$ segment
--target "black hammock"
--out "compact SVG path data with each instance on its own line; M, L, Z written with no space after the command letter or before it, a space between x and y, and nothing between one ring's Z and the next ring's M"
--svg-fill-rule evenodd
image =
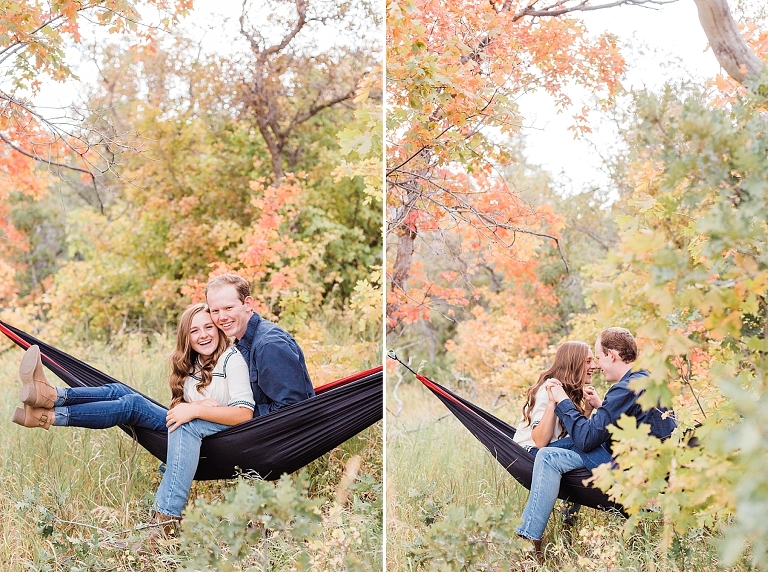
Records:
M381 419L383 414L382 366L315 388L316 396L229 428L203 439L195 480L229 479L240 473L255 474L264 479L275 480L285 473L291 473L323 455ZM40 347L43 364L71 387L86 386L94 387L119 381L110 376L14 327L0 321L0 331L23 349L35 344ZM122 429L155 457L166 462L167 432L120 424ZM163 405L145 396L158 405Z
M450 411L488 450L491 454L521 485L530 490L534 460L534 456L513 440L516 429L498 418L426 377L417 373L390 352L389 357L396 360L412 372L420 382L436 395ZM591 478L591 473L586 467L564 473L558 497L567 501L602 510L616 510L624 514L622 506L610 500L605 493L596 488L583 484L585 479Z

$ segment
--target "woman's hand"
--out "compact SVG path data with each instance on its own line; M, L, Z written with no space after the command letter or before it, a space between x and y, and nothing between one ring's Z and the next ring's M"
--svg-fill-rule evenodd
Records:
M561 382L555 378L550 378L545 381L544 386L547 392L549 399L549 403L556 404L565 399L567 399L567 396Z
M204 402L196 402L194 403L180 403L169 410L166 416L166 425L169 429L169 433L172 432L180 426L190 421L199 417L199 405ZM210 400L202 400L206 402Z

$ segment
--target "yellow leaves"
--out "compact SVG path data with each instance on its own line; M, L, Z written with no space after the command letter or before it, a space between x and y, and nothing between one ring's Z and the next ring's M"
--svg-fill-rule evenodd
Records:
M647 228L642 228L633 233L623 236L622 242L622 246L626 251L643 256L647 256L661 249L666 244L666 238L663 233L657 232Z
M357 328L358 332L362 332L371 327L378 328L380 332L382 320L382 298L381 275L381 267L372 269L370 280L369 279L359 280L356 284L350 302L350 309L357 318Z
M653 340L663 340L667 337L669 329L666 320L662 318L657 318L649 321L637 330L637 337L646 338Z

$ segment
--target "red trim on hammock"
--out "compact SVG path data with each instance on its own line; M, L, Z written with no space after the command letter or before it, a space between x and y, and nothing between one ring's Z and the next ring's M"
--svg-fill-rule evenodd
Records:
M415 374L416 378L424 384L428 388L435 393L440 395L463 407L470 412L481 418L476 412L452 395L448 393L441 387L423 375Z
M383 366L377 366L377 367L354 374L350 376L333 381L318 387L314 388L316 394L324 392L335 388L358 380L383 370Z
M22 348L27 349L32 345L11 331L6 328L1 322L0 324L0 331ZM41 357L49 363L58 368L64 372L69 373L66 369L51 358L43 353L41 349Z

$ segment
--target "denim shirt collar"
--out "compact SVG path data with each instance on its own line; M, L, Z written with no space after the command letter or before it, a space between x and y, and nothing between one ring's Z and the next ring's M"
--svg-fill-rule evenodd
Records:
M244 357L249 355L252 342L262 319L260 315L255 310L249 321L246 330L242 338L235 340L235 345Z
M650 376L649 372L645 369L640 369L636 370L630 369L624 375L618 383L622 382L627 381L634 376L645 377Z

